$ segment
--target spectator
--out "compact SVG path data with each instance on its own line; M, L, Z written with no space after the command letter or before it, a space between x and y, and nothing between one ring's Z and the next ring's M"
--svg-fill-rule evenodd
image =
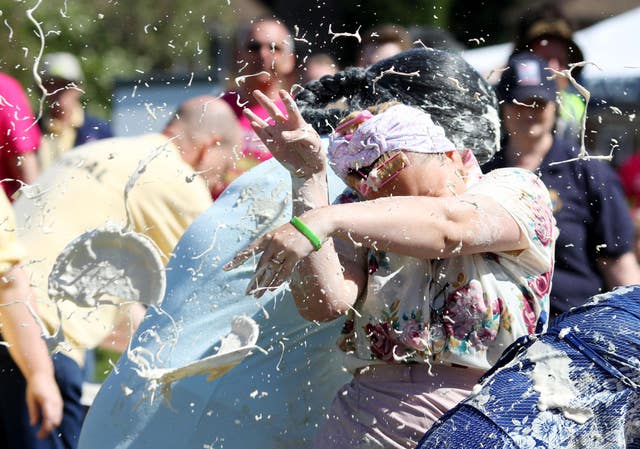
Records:
M70 53L61 52L44 55L42 66L42 77L43 83L48 93L45 98L45 111L40 123L43 134L43 138L39 153L40 166L43 171L54 161L72 148L92 141L113 136L110 125L104 121L85 113L81 100L82 92L80 87L84 80L84 76L78 59Z
M502 150L494 159L484 166L485 170L514 166L537 172L549 190L554 204L554 213L560 232L556 247L555 266L551 295L551 312L557 314L583 303L584 299L619 285L640 283L640 270L633 254L633 227L620 183L614 171L601 161L583 160L557 164L578 156L578 149L553 134L556 112L555 82L548 79L547 62L536 55L522 54L512 57L497 87L498 94L503 103L501 109L503 127L506 132Z
M303 83L305 83L322 78L323 76L335 74L338 70L337 62L333 58L332 56L326 53L316 53L307 59L303 74Z
M27 97L19 82L6 74L0 72L0 177L5 193L10 199L20 186L20 182L30 184L34 182L39 173L36 151L40 145L41 135Z
M545 334L521 340L506 350L501 359L483 379L474 396L460 404L426 434L417 449L457 449L461 448L516 449L534 448L545 449L568 448L598 449L603 448L635 448L640 440L640 367L637 356L640 351L640 286L632 286L594 297L587 302L554 320Z
M358 52L356 65L360 67L366 67L376 63L382 60L412 48L412 40L408 31L403 26L388 24L384 24L373 28L364 33L361 45Z
M237 89L227 93L221 98L229 104L240 121L241 126L245 133L242 151L243 158L239 161L235 176L257 164L271 157L270 153L258 140L252 130L249 122L242 114L243 108L248 108L261 117L266 118L268 115L250 93L255 90L259 90L269 97L277 101L279 106L284 110L284 106L278 100L278 90L282 88L288 89L292 83L292 78L296 74L294 41L289 30L282 22L274 18L262 18L255 21L240 31L237 40L237 59L242 66L236 77Z
M68 382L57 384L58 373L65 371L71 361L61 353L51 358L46 345L40 334L41 330L31 313L36 307L28 276L20 264L25 255L25 251L15 238L15 221L12 208L4 193L0 191L0 214L2 221L0 232L0 317L0 327L2 331L0 349L0 422L0 448L42 449L60 447L69 435L78 435L81 423L81 409L70 404L63 409L63 398L78 396L76 379L68 379Z
M582 51L573 39L573 26L556 2L546 2L523 15L519 23L513 54L526 53L532 53L539 56L548 62L548 67L559 71L568 69L570 64L582 62L584 58ZM556 122L556 134L566 140L573 141L579 138L583 115L586 107L585 100L570 83L568 79L563 77L556 77L557 94L558 118ZM577 67L571 72L575 79L579 81L582 67Z
M212 97L204 96L188 100L179 109L161 134L151 134L135 137L105 139L83 145L61 156L39 180L40 194L22 196L15 204L19 235L32 259L30 263L31 283L35 291L39 317L51 332L61 326L67 346L64 354L74 361L64 374L66 378L81 376L85 350L93 348L110 334L119 317L118 307L82 308L66 300L55 305L47 296L47 279L56 258L70 241L86 231L110 223L125 225L127 218L122 194L131 175L137 171L140 161L148 159L152 151L162 149L161 153L148 163L130 194L128 203L134 230L149 236L167 261L179 238L192 221L211 205L211 196L203 178L192 173L206 170L217 171L220 167L210 165L217 161L217 151L233 152L229 148L239 145L239 126L232 111L225 103ZM69 447L75 447L76 435L65 435ZM68 398L71 407L79 398ZM59 322L58 310L62 312Z

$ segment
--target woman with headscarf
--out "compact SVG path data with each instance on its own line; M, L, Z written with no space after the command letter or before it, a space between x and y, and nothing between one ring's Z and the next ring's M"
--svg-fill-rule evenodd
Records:
M257 134L292 175L293 219L253 242L226 266L228 270L263 252L247 291L258 297L291 278L291 292L301 315L310 321L329 321L348 314L340 343L354 379L339 392L314 444L319 448L383 447L388 448L412 447L437 418L469 394L478 377L492 365L507 346L520 337L542 328L546 320L555 233L548 192L540 180L527 170L505 169L482 175L474 150L483 160L495 150L495 144L472 146L461 143L473 113L468 109L453 107L452 103L478 102L487 119L486 95L495 106L495 98L480 76L456 55L432 50L406 53L406 61L419 54L434 70L411 89L414 97L422 95L421 109L390 101L375 85L386 76L416 77L421 72L401 73L393 67L359 88L367 91L375 106L352 113L340 121L329 139L329 164L350 189L339 204L328 205L325 158L318 135L304 119L289 94L280 92L288 114L283 114L270 99L256 91L256 98L271 115L272 124L246 111Z
M79 446L126 449L179 447L197 449L207 446L281 448L286 447L309 448L319 425L325 420L331 397L349 378L339 366L341 360L333 343L340 330L341 320L324 323L307 322L298 315L289 290L267 291L256 301L243 293L255 267L248 263L232 271L224 271L220 268L256 237L291 219L291 175L273 158L259 165L233 182L210 209L189 228L177 246L167 268L167 293L162 303L166 315L150 311L133 338L130 350L159 355L155 368L176 368L211 354L228 331L231 317L244 314L254 319L260 327L259 345L269 353L255 352L227 374L208 383L202 376L182 379L171 387L171 403L158 399L151 401L148 382L137 374L135 361L123 356L102 387L85 420ZM472 148L480 161L486 161L497 147L499 126L496 100L489 86L460 59L435 51L413 50L382 61L367 69L350 69L309 84L295 98L305 119L321 134L327 134L346 115L379 103L395 100L438 115L438 122L457 148ZM329 198L333 201L344 188L344 183L328 169ZM346 108L334 109L325 107L342 98ZM540 312L539 322L544 322L544 312ZM189 430L175 433L176 428Z

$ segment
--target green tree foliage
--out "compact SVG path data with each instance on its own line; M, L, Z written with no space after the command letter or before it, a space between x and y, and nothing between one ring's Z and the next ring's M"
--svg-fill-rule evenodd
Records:
M73 53L80 58L86 79L83 88L86 92L85 98L96 113L96 105L103 105L103 115L108 111L112 85L116 78L136 78L155 71L198 72L214 70L219 63L217 55L210 55L212 32L227 34L234 24L234 12L226 0L106 0L6 0L0 8L0 40L3 44L0 54L0 69L19 79L30 90L32 99L37 99L41 93L35 84L32 70L41 46L38 29L26 14L31 10L34 19L41 27L44 34L44 52L65 51Z
M144 78L155 72L194 73L213 73L231 63L212 53L214 39L229 44L240 14L241 3L236 0L4 0L0 8L0 69L16 77L29 89L35 103L41 92L35 85L32 70L41 46L36 25L27 16L28 10L33 10L33 18L42 27L45 41L44 52L67 51L80 57L86 78L84 98L92 112L107 115L110 108L110 96L114 80L118 78L131 79ZM328 34L322 37L331 22L336 30L354 31L360 25L363 32L372 26L383 23L394 23L409 27L413 25L436 26L453 32L460 42L471 47L511 39L511 30L502 23L504 10L525 0L480 0L476 2L461 0L394 0L342 1L326 16L315 18L314 12L325 5L325 0L319 0L313 9L313 2L286 3L287 11L306 11L306 15L322 23L315 41L330 41ZM357 46L355 39L337 40L329 49L339 55L354 54ZM301 17L289 21L290 25L300 24L302 31L315 28ZM352 58L346 57L342 63L350 63ZM285 11L278 11L287 18Z
M418 0L402 0L398 1L378 0L370 0L366 2L346 2L345 8L348 18L356 23L363 23L370 27L382 23L395 23L407 26L416 24L425 25L431 25L446 28L448 24L448 11L452 2L449 0L434 0L430 1Z
M506 15L510 12L512 16L514 11L521 11L531 1L525 0L482 0L473 2L465 0L451 0L449 7L449 28L459 41L474 49L479 45L482 46L511 41L515 35L515 23L509 23ZM512 22L516 20L516 16L510 18Z

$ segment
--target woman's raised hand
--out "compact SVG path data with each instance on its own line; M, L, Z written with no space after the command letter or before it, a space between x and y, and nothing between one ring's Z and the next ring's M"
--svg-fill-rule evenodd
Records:
M244 115L250 122L254 130L276 159L294 176L300 178L308 178L317 173L325 171L325 156L321 149L320 136L309 124L305 122L292 97L284 90L280 90L279 94L285 106L287 115L283 114L273 101L261 92L256 90L253 95L263 108L267 111L274 123L270 124L248 109L243 110Z

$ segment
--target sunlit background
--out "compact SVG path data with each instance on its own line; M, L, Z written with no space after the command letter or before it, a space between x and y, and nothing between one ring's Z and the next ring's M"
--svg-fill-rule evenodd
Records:
M257 17L275 16L283 20L294 33L299 75L303 76L307 57L318 52L330 53L342 68L353 64L359 39L335 34L352 33L362 37L371 27L382 24L396 24L406 27L416 41L431 37L434 31L445 31L448 45L459 50L484 76L506 64L517 21L541 2L521 0L466 1L460 0L415 1L411 0L326 1L192 0L74 0L20 1L8 0L0 9L0 42L4 43L0 58L0 69L19 79L27 89L36 110L41 93L34 80L33 68L40 52L66 51L79 56L86 79L83 99L89 112L110 119L116 135L130 135L162 128L169 113L185 97L202 93L216 93L230 87L240 66L234 57L233 40L239 27ZM586 59L599 65L585 68L584 81L594 95L590 104L587 137L593 150L607 154L615 144L617 161L640 147L640 139L635 115L640 99L640 51L637 46L637 30L640 25L640 10L637 0L567 0L559 3L577 27L576 41L582 46Z

